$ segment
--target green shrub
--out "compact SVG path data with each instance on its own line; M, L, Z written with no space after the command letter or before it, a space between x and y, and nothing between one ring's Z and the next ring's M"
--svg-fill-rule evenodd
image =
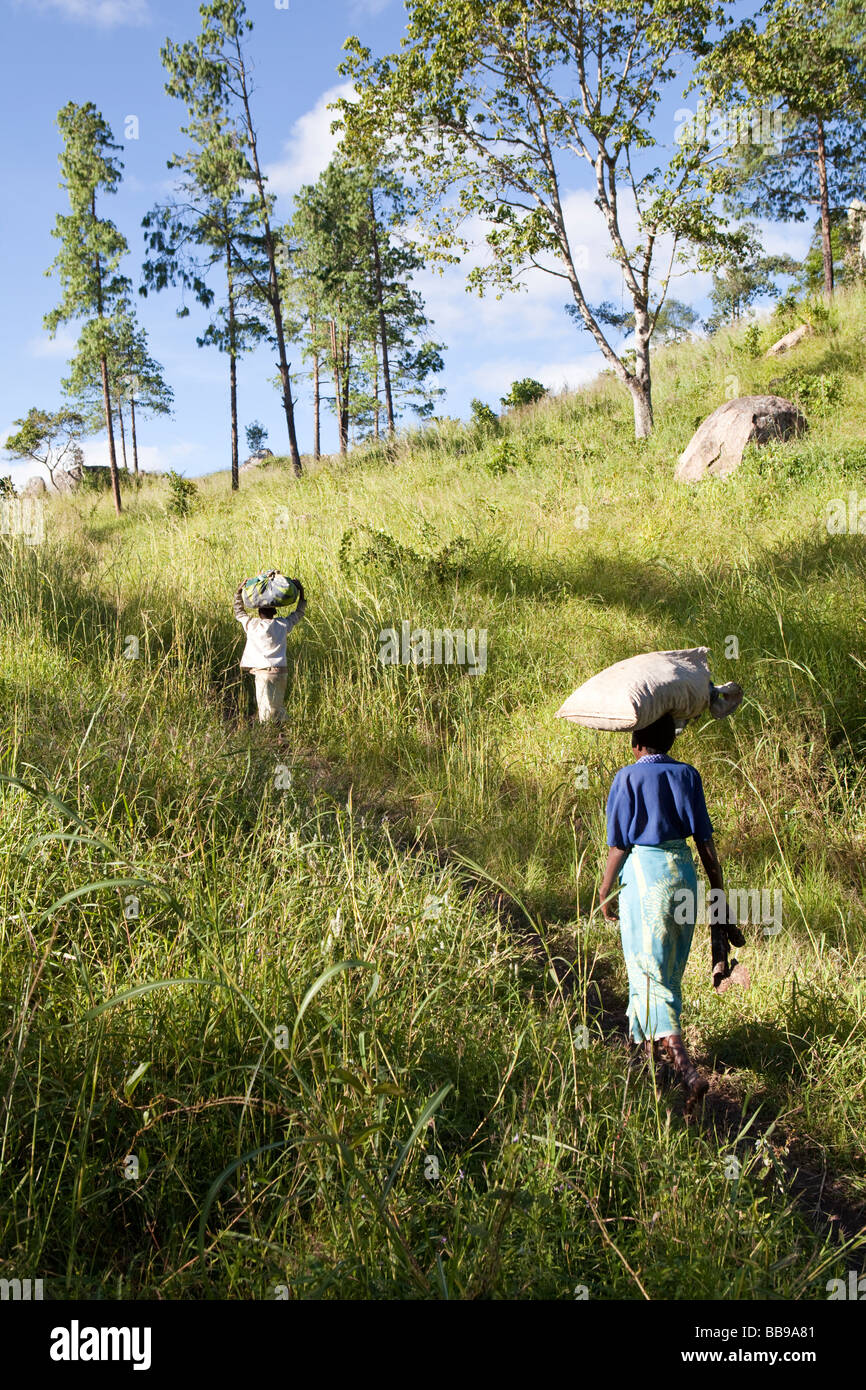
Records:
M501 425L498 415L491 407L477 398L473 398L470 403L472 415L471 425L476 434L482 438L492 435L498 435L501 431Z
M815 333L823 334L837 331L839 325L838 312L821 298L813 296L797 304L797 314L801 322L808 324Z
M803 369L797 369L787 374L782 380L782 393L794 399L805 408L825 413L841 400L843 392L843 381L839 372L816 373Z
M183 518L188 515L193 501L197 494L197 485L174 470L170 470L165 474L170 490L170 496L168 504L169 513Z
M762 334L758 323L753 321L747 327L743 340L742 347L747 356L753 359L759 357L762 352Z
M375 528L362 524L343 533L338 553L339 564L345 573L352 573L362 569L375 574L448 582L464 569L472 545L466 536L460 535L441 546L438 550L425 554L400 541L383 528ZM428 526L424 528L425 540L435 536L435 530Z
M483 462L486 470L495 476L499 476L515 468L518 463L518 456L514 443L510 437L506 436L493 442L484 456Z
M532 378L527 378L512 382L509 394L501 399L502 405L507 408L515 408L536 403L547 395L547 389L539 382Z

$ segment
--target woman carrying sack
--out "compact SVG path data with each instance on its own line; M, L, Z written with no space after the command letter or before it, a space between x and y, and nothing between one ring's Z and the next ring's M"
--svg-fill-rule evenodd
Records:
M712 889L723 889L722 871L715 848L700 775L695 768L668 756L675 737L675 719L669 713L631 734L634 763L617 771L607 801L608 858L600 889L602 913L609 922L619 920L629 984L629 1018L631 1039L642 1048L652 1068L655 1058L655 1045L660 1045L685 1089L687 1114L699 1104L709 1087L691 1061L681 1038L682 980L694 933L697 897L697 873L687 841L692 836ZM619 912L613 894L619 881Z

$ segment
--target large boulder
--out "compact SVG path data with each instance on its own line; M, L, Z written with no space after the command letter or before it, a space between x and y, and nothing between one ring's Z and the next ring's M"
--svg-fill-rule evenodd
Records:
M67 494L77 490L81 486L82 476L81 468L68 470L60 469L55 471L52 481L55 491L61 494Z
M43 497L47 491L46 483L40 476L35 476L28 480L21 493L21 497Z
M785 398L773 395L741 397L723 403L701 424L678 461L674 476L681 481L698 481L707 477L726 477L740 465L746 446L751 443L763 444L773 439L784 439L801 434L808 428L807 421L793 402Z
M240 471L248 471L262 466L268 462L268 460L274 457L273 452L267 448L262 448L249 456L240 467Z
M811 334L812 330L809 324L803 323L782 337L767 350L766 356L771 357L780 355L788 351L797 345L807 336Z

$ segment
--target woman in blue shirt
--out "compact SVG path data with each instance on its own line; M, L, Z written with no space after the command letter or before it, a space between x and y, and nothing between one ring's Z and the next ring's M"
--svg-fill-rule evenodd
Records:
M655 1043L660 1043L685 1088L687 1111L700 1102L709 1084L694 1067L683 1044L681 1028L682 980L694 933L697 893L697 872L686 840L692 837L712 888L723 888L721 868L714 845L700 774L695 768L668 756L676 735L673 717L667 714L653 724L632 734L634 763L617 771L607 800L608 858L600 889L603 916L610 922L619 919L629 984L629 1018L631 1035L652 1062ZM617 881L621 886L618 911L614 891Z

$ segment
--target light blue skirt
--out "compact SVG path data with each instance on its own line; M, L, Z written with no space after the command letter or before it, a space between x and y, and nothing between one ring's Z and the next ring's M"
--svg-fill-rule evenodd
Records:
M672 840L657 846L633 845L620 873L619 909L621 936L629 983L628 1012L631 1036L637 1042L681 1033L682 980L694 933L698 878L689 846L684 840Z

